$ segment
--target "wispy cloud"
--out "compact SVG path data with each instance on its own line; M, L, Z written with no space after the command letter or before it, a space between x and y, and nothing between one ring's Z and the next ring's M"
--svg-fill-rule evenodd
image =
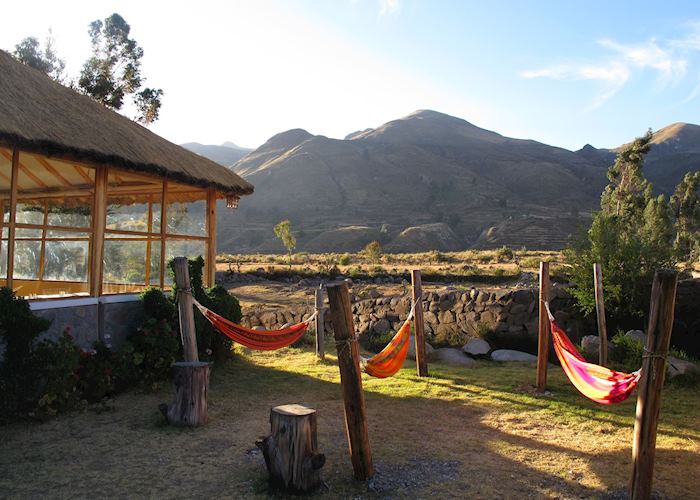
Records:
M632 78L636 72L651 71L656 74L656 85L658 89L677 84L685 79L693 52L700 52L700 21L692 21L687 24L687 33L681 38L670 40L660 40L653 38L641 43L627 44L608 38L599 40L597 44L610 52L605 61L598 63L584 62L555 65L521 72L520 76L524 78L545 78L562 81L590 81L599 82L601 86L597 95L594 96L588 110L598 108L620 91ZM685 100L689 101L700 95L700 82Z
M401 6L400 0L379 0L380 6L380 10L379 15L381 16L394 13L399 11Z

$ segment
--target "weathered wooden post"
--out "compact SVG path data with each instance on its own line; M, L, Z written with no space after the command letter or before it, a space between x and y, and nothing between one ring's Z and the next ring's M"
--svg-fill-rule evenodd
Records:
M415 303L414 320L415 346L417 373L419 377L428 377L428 371L425 347L424 323L422 303L422 283L420 270L412 270L411 274L412 284L412 298Z
M602 272L601 263L594 263L594 280L595 296L597 320L599 337L599 364L602 366L607 366L608 362L608 342L606 324L603 289Z
M324 315L323 311L324 303L324 297L323 284L320 284L318 288L315 291L315 308L316 316L315 320L316 338L316 354L321 360L325 359Z
M548 358L549 350L549 330L550 328L548 315L544 303L549 301L549 289L550 285L549 278L549 262L540 262L540 269L539 292L539 325L538 348L536 387L537 392L543 393L546 391Z
M178 301L178 306L181 337L185 361L173 363L172 368L174 377L175 395L174 402L169 405L162 404L158 407L171 425L192 426L205 425L208 420L207 399L210 369L209 363L199 362L198 355L193 310L193 298L191 292L187 257L176 257L173 263Z
M320 470L325 463L325 455L318 452L316 410L296 404L289 404L273 408L270 413L271 435L255 443L262 451L270 477L270 484L274 487L290 492L299 492L306 493L317 489L322 483Z
M656 438L662 391L666 368L666 362L674 320L674 312L677 281L677 272L670 270L656 270L652 287L647 334L647 343L643 360L638 392L632 456L633 460L633 471L630 483L630 499L635 500L648 500L651 496Z
M373 474L372 458L369 440L365 402L362 386L361 372L359 360L359 350L353 324L352 308L347 283L342 282L327 285L330 309L338 357L344 403L346 428L355 480L364 481L370 479Z

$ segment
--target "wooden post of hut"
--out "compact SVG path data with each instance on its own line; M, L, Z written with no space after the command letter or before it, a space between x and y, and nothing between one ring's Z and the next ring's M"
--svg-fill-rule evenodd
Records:
M652 287L647 334L647 343L644 354L638 391L633 447L633 471L630 483L630 499L635 500L646 500L651 498L656 438L662 391L666 369L666 362L674 320L674 312L677 281L677 272L670 270L658 270L655 274Z
M544 304L549 301L549 289L550 285L549 278L549 262L540 262L540 268L539 295L539 325L538 348L536 387L537 392L542 393L546 392L548 358L549 350L549 328L550 328L548 315Z
M321 360L325 359L324 315L323 310L324 305L323 288L323 284L320 284L318 288L315 291L315 308L316 316L315 320L316 340L316 354Z
M270 477L269 478L271 486L289 492L295 492L308 493L318 488L322 483L320 470L325 463L325 455L318 452L316 410L296 404L289 404L273 408L270 413L271 435L255 443L262 451Z
M420 377L428 377L428 371L425 347L424 321L423 317L422 296L422 283L420 270L412 270L411 274L412 282L412 298L415 303L414 320L415 348L416 357L417 375Z
M368 429L359 358L359 350L353 324L352 306L347 284L342 282L327 286L330 309L338 357L345 413L345 421L355 479L359 481L369 480L373 474L372 458L368 434Z
M604 301L602 274L601 263L594 263L594 284L595 294L596 310L599 338L599 364L602 366L607 366L608 362L608 343L606 323Z
M177 293L181 336L185 361L173 363L172 367L174 376L175 396L174 402L169 405L161 404L159 408L171 425L196 426L207 424L208 419L207 402L210 368L209 363L198 361L198 355L193 310L193 300L188 269L188 260L184 257L175 257L174 262L175 282Z

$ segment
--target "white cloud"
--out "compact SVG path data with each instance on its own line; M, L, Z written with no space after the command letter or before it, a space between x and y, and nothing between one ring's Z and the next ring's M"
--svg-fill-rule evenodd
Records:
M660 41L654 38L642 43L626 44L610 39L599 40L597 44L613 53L605 63L572 63L552 66L520 72L522 78L545 78L562 81L590 81L599 82L602 86L598 94L594 96L588 110L599 107L621 90L632 78L636 72L650 70L657 75L656 83L658 91L670 85L676 85L685 79L693 52L700 51L700 20L687 23L688 31L684 38ZM700 84L691 91L684 103L700 95Z
M382 15L391 14L396 12L400 10L400 0L379 0L380 6L380 16Z

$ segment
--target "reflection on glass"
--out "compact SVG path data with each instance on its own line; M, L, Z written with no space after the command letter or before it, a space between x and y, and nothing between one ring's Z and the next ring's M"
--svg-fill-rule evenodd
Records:
M167 209L167 225L166 230L168 234L176 234L198 236L206 236L206 227L205 223L206 207L206 201L202 200L189 202L169 201ZM171 194L168 198L171 199Z
M160 267L161 245L161 240L153 240L151 243L151 258L150 269L149 284L153 286L160 286Z
M146 284L146 241L131 241L105 240L104 247L104 272L103 283L109 283Z
M91 223L92 197L71 197L63 199L55 199L47 200L48 205L47 209L48 213L47 221L49 226L78 227L90 227Z
M7 249L7 239L0 239L0 279L5 280L7 277L7 262L8 258Z
M26 224L43 225L44 219L44 209L45 211L44 203L40 201L27 200L17 203L17 208L16 223Z
M89 249L89 244L87 240L83 241L75 241L71 240L63 241L56 240L46 242L45 253L45 259L44 280L63 281L76 281L87 282L87 276Z
M13 278L22 279L37 279L39 273L41 250L41 242L34 240L20 240L15 241L14 256L14 267Z
M123 204L126 200L122 197L116 198L111 196L108 200L106 220L106 229L113 230L148 232L148 220L149 210L148 203L129 203Z

